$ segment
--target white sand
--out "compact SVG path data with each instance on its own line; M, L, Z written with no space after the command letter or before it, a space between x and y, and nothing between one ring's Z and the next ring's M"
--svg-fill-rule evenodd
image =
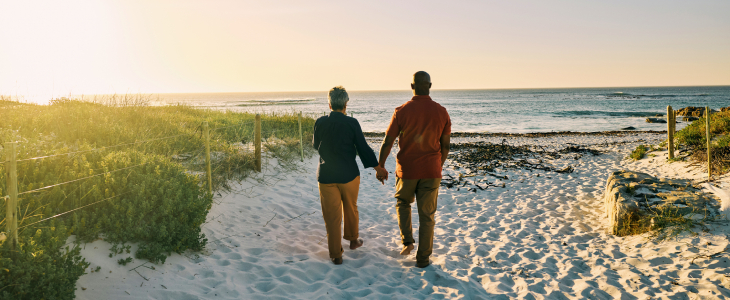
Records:
M709 224L707 233L697 230L698 234L684 234L674 241L655 243L642 236L619 238L605 233L602 194L608 173L620 169L636 170L667 177L701 178L703 170L686 169L683 163L666 164L661 157L633 162L624 159L638 143L610 144L616 141L649 141L655 144L662 135L635 134L625 137L591 136L560 136L541 138L504 138L512 145L526 143L557 147L566 143L602 145L593 147L608 152L604 155L554 161L556 166L575 165L577 170L571 174L519 171L501 171L496 173L509 176L509 180L487 179L507 184L505 188L490 188L476 193L442 187L439 199L432 265L425 269L415 268L415 251L408 258L397 255L401 247L395 209L393 178L384 187L377 182L371 169L362 172L359 204L361 237L365 239L365 246L353 251L345 248L344 265L336 266L329 261L315 175L317 157L306 161L301 172L280 172L270 168L260 177L242 185L238 193L226 193L217 199L202 230L210 241L204 253L173 254L164 265L147 264L130 271L145 262L137 260L126 266L117 265L116 260L122 256L108 257L110 245L102 240L87 244L82 252L93 269L100 265L102 271L83 275L77 284L77 299L340 299L433 299L446 298L469 299L721 299L730 296L730 259L727 252L729 228L726 223ZM394 171L394 160L390 159L386 167ZM501 142L503 138L494 138L491 142ZM451 167L446 173L457 174ZM418 221L414 211L414 227Z

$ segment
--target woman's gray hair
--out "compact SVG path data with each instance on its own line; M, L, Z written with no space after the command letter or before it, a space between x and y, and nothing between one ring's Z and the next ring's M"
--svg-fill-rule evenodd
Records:
M340 86L336 86L331 89L328 94L328 98L330 106L331 106L332 110L341 110L345 108L345 106L349 100L349 97L344 87Z

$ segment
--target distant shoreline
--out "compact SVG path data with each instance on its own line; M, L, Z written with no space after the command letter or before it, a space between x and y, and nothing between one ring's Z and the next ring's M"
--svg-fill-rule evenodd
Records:
M586 132L564 131L543 132L521 133L490 133L468 132L452 132L450 137L530 137L535 138L551 136L598 136L602 135L609 136L618 136L635 133L638 134L646 133L651 134L664 134L668 132L666 130L658 131L622 130L624 131L606 131ZM385 132L364 132L365 137L381 137L385 136Z

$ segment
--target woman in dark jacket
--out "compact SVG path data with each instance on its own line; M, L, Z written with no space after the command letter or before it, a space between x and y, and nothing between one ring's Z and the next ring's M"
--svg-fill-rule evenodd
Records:
M318 150L320 157L317 174L322 211L328 236L329 255L334 264L341 264L343 251L341 243L341 237L350 241L350 249L355 249L363 245L364 241L358 236L359 217L357 207L357 202L360 180L359 169L355 160L356 155L359 155L364 168L374 167L378 173L385 172L383 168L378 167L378 161L372 149L368 146L358 121L346 115L347 102L350 100L344 87L338 86L330 90L328 96L331 113L316 120L314 127L313 147ZM344 236L340 227L344 217Z

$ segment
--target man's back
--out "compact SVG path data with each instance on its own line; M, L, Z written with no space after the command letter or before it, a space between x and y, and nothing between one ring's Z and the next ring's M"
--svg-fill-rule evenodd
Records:
M441 150L440 139L443 134L450 134L451 126L449 115L444 107L434 101L428 96L415 96L410 100L396 109L387 132L387 136L394 137L399 137L399 145L400 149L397 156L396 177L407 179L441 178Z
M446 160L449 151L451 124L447 110L427 96L432 85L428 72L420 71L414 74L411 87L415 96L409 101L395 110L381 147L379 162L379 167L383 167L396 138L399 137L400 150L397 156L395 194L399 225L403 247L400 255L408 255L414 248L415 240L413 236L411 217L411 202L417 201L419 220L419 246L416 256L416 267L424 268L430 265L430 258L433 248L433 241L438 194L441 178L442 165ZM388 178L388 173L382 169L376 176L382 182Z

